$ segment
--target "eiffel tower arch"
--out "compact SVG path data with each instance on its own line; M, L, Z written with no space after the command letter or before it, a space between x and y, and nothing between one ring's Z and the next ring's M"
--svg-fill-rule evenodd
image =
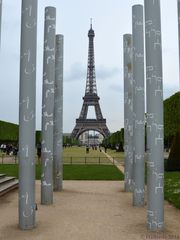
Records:
M104 136L104 137L108 137L110 134L110 132L106 124L106 120L103 116L101 110L99 102L100 99L97 93L96 79L95 70L94 48L94 40L95 34L93 29L92 28L92 24L91 22L89 33L88 31L89 43L88 58L87 75L86 84L85 95L83 98L83 103L79 118L76 119L76 124L72 132L71 136L74 138L78 139L80 135L84 132L91 130L94 130L98 132ZM89 106L93 106L95 111L95 114L96 118L94 119L89 119L87 118L88 110Z

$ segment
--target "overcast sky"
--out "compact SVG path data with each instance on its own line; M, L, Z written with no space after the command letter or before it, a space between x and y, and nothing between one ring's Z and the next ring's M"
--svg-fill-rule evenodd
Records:
M37 59L37 129L41 129L41 108L42 74L43 44L44 22L44 8L47 6L53 6L57 8L57 33L64 34L64 123L63 132L71 132L75 124L75 119L79 117L85 91L88 50L88 39L87 35L90 25L90 18L93 18L93 28L95 31L95 55L96 73L97 89L100 100L100 104L103 115L107 120L107 125L111 132L116 131L123 127L123 34L132 32L131 12L133 4L143 4L143 0L38 0L38 34ZM3 0L2 23L2 37L0 57L0 80L1 84L0 89L0 119L6 121L18 123L19 80L20 33L21 7L21 0ZM164 98L168 97L179 90L179 71L178 48L177 2L178 0L161 0L162 37L163 51L163 66Z

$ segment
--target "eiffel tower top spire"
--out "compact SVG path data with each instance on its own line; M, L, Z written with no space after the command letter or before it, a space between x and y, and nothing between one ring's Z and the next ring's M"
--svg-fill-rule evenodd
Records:
M91 19L90 26L90 30L88 31L89 43L88 58L87 73L86 86L85 95L89 94L93 95L95 94L97 95L96 79L95 70L95 66L94 49L94 40L95 34L93 29L92 28L92 17Z
M92 30L92 18L90 18L90 27Z

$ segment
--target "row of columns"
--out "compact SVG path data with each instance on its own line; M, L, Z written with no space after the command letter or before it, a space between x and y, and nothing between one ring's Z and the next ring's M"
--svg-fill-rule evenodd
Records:
M21 229L30 229L34 228L36 224L35 217L36 204L35 201L35 136L36 88L36 56L37 34L37 0L22 0L21 33L21 45L20 76L19 120L19 225ZM62 191L62 109L62 98L63 93L62 89L63 85L63 35L55 35L56 15L56 9L53 7L45 7L44 39L43 90L42 105L42 142L41 165L42 169L41 184L41 203L47 205L53 203L53 190L58 191Z
M161 37L160 8L160 0L144 0L144 7L141 5L134 5L132 8L132 34L124 34L124 88L125 92L124 105L125 110L124 114L125 128L125 191L133 191L133 206L144 206L144 172L145 163L144 159L145 147L145 126L144 81L144 23L143 8L145 15L145 27L146 59L146 107L147 111L146 115L147 151L147 226L149 230L162 230L164 227L164 163L163 112L163 101L162 78L162 60Z

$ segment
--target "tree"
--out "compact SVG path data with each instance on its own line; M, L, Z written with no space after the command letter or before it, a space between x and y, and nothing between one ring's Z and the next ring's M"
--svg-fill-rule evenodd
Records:
M41 143L42 137L41 136L41 132L42 131L38 130L36 132L36 145Z
M177 133L176 133L175 137L174 137L171 149L167 163L167 170L170 171L180 171L180 149L179 145L180 141L180 132L179 132Z
M111 148L112 149L116 149L116 151L125 151L123 150L124 138L124 130L123 128L119 131L117 131L112 134L107 138L104 139L102 143L103 146L107 146Z
M180 132L180 92L177 92L177 93L173 95L169 98L164 101L164 132L165 142L165 146L170 147L172 143L173 139L177 132Z
M167 163L167 170L174 171L180 171L180 150L179 146L180 140L180 92L178 92L172 96L164 101L164 128L165 144L169 145L167 147L171 146L171 148L169 156Z

